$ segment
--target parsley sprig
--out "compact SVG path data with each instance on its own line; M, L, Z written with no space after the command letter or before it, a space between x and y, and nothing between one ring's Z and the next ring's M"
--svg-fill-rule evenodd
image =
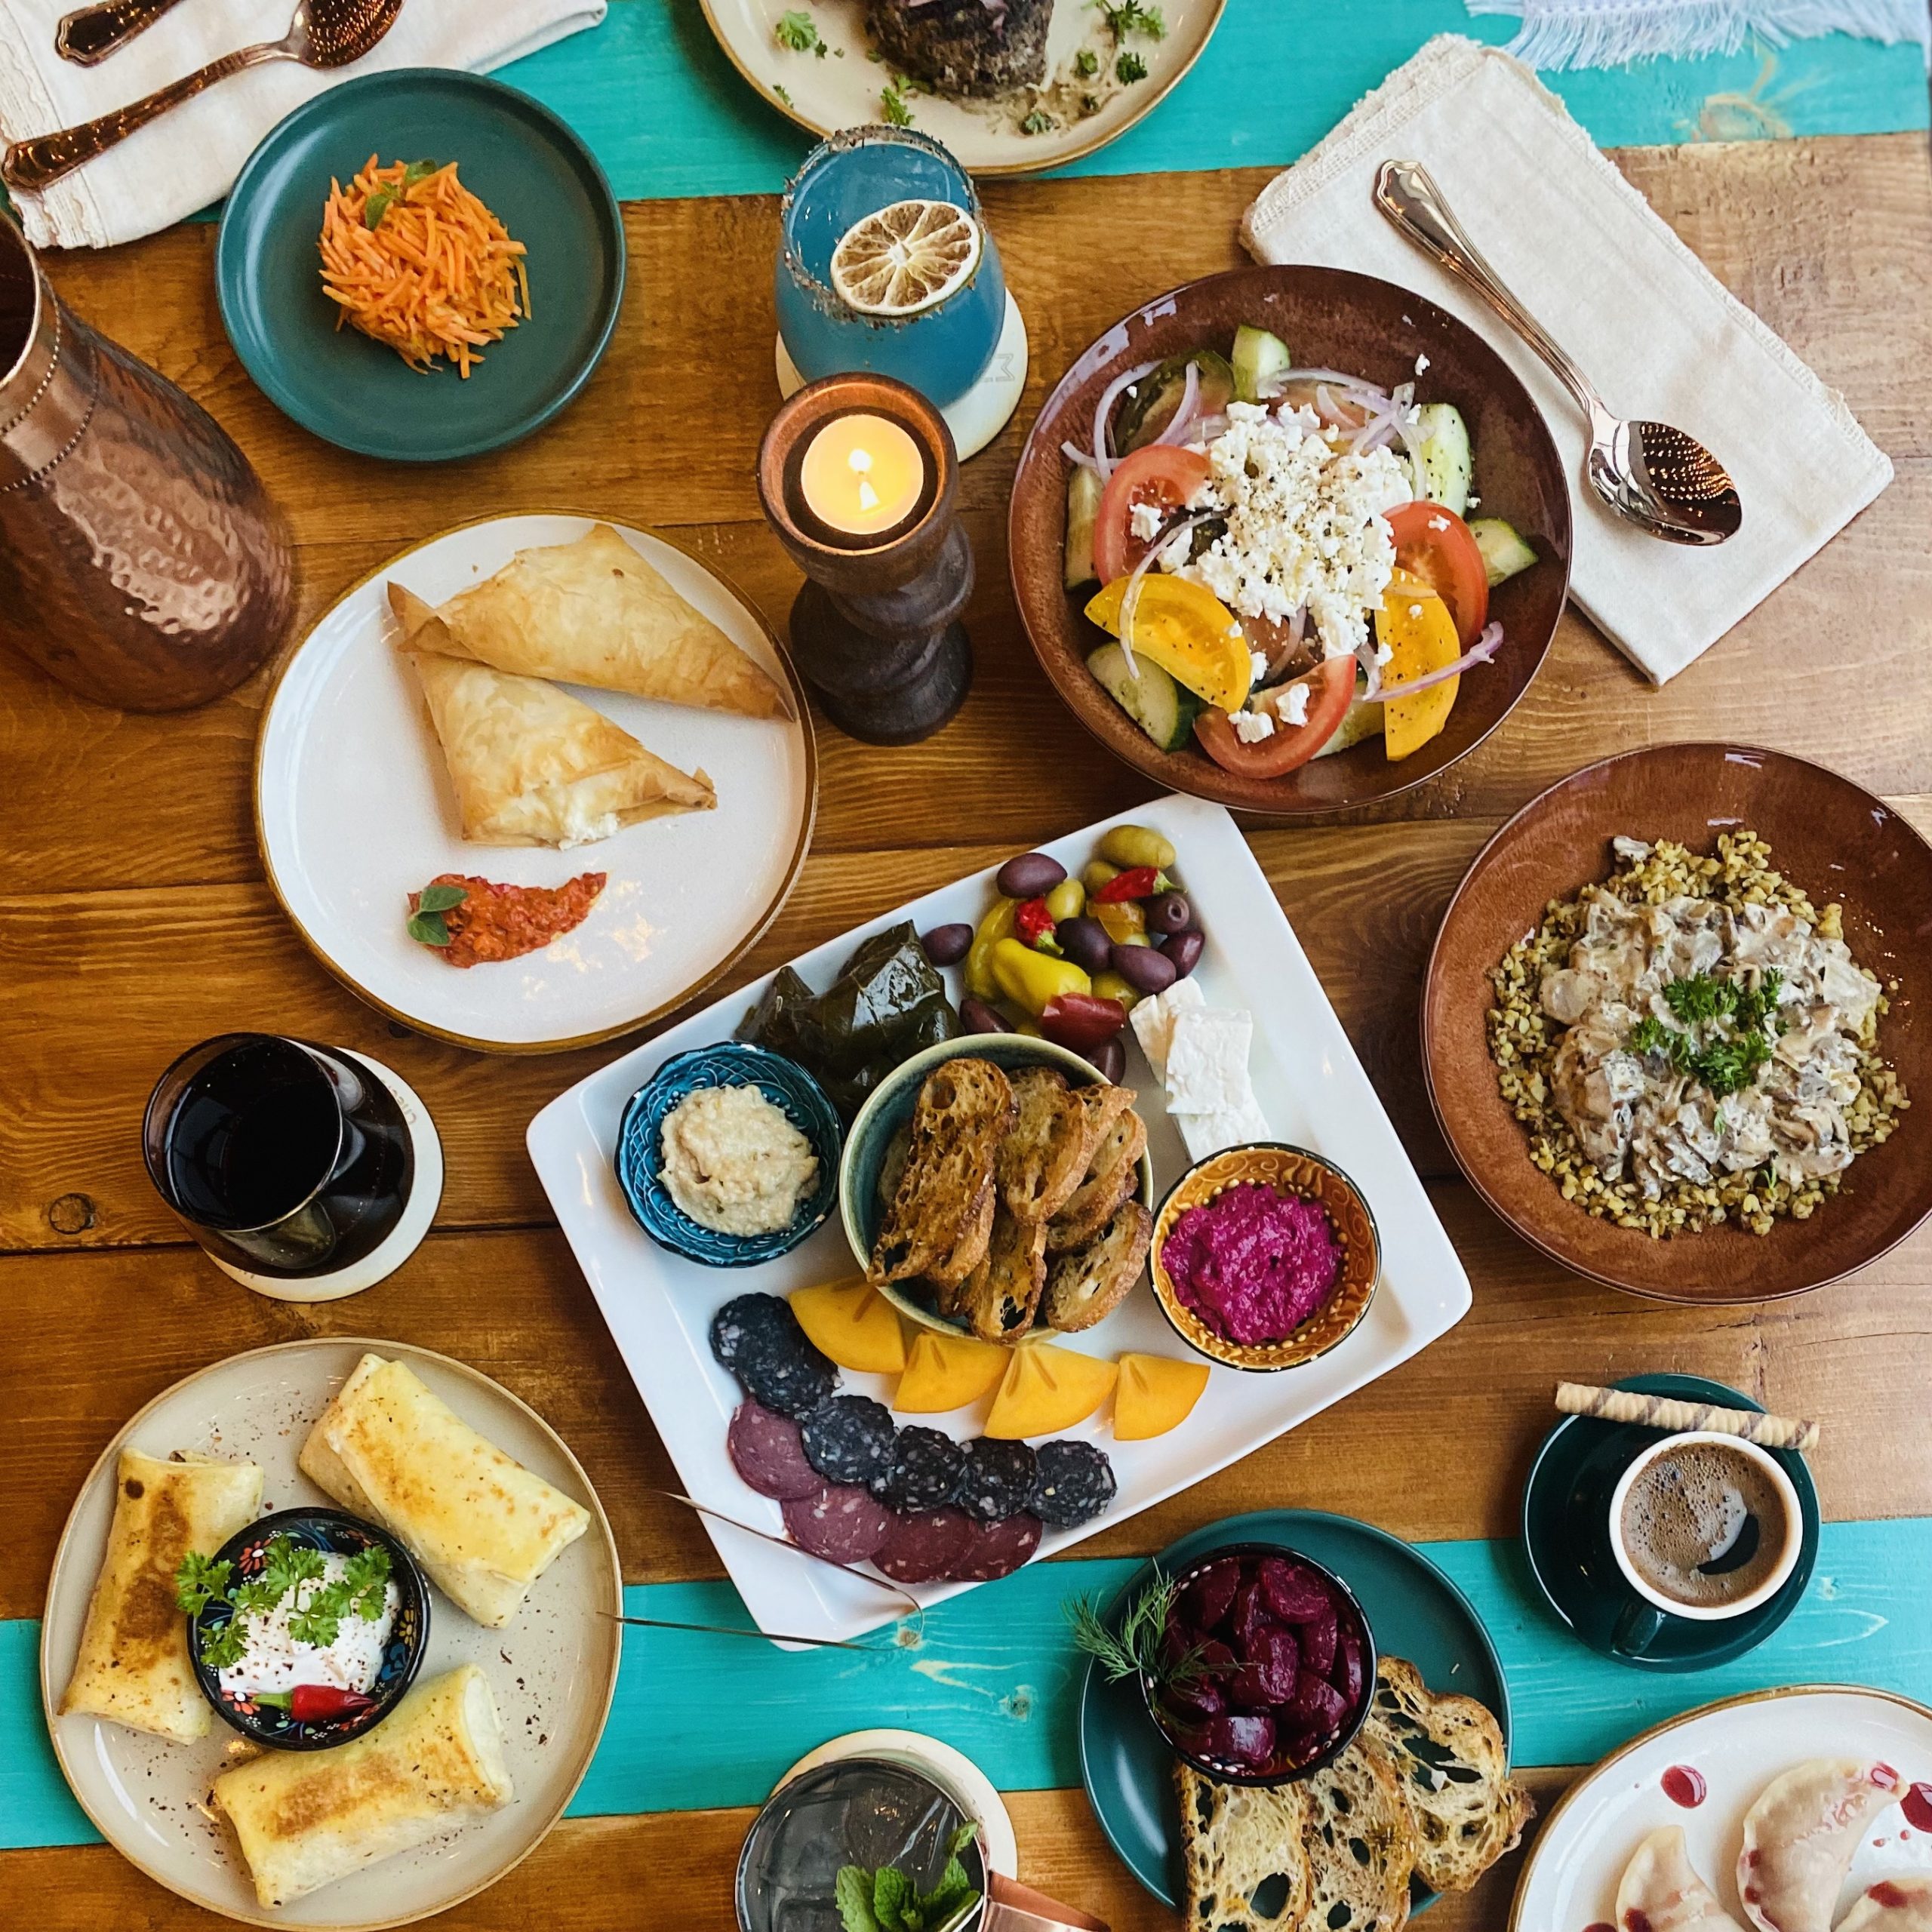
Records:
M792 10L781 14L775 26L775 37L780 46L795 52L814 52L822 59L829 50L811 15L801 11Z
M440 164L431 160L420 160L407 165L400 187L383 186L369 196L363 211L365 227L372 231L378 229L391 206L418 182L437 172Z
M835 1897L846 1932L946 1932L968 1915L980 1899L960 1856L978 1834L977 1821L968 1821L956 1829L948 1843L946 1862L938 1884L929 1892L921 1893L906 1872L889 1865L872 1872L855 1865L841 1867L835 1878Z
M272 1614L289 1599L288 1632L294 1641L326 1649L338 1640L343 1621L351 1617L374 1623L382 1614L392 1567L388 1551L374 1545L349 1557L339 1579L326 1582L326 1559L321 1552L278 1534L265 1544L260 1570L235 1583L232 1564L190 1552L176 1571L177 1601L185 1614L198 1617L217 1600L229 1602L234 1613L218 1626L202 1631L198 1654L205 1668L217 1670L238 1664L246 1654L251 1620Z
M1672 1068L1701 1084L1721 1099L1748 1087L1771 1056L1776 1032L1783 1029L1777 1011L1783 983L1780 971L1771 968L1755 986L1703 973L1670 981L1662 988L1663 998L1685 1029L1671 1027L1655 1014L1647 1015L1632 1029L1626 1041L1630 1051L1661 1057Z
M1138 35L1155 41L1164 38L1166 30L1164 18L1158 5L1143 4L1143 0L1094 0L1116 45L1123 43L1130 35Z

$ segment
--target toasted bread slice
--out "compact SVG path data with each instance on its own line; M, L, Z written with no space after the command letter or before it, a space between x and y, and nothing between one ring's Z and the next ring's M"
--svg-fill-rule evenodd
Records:
M1101 1235L1088 1247L1058 1255L1049 1267L1041 1307L1048 1326L1060 1332L1072 1332L1094 1325L1115 1309L1140 1278L1151 1241L1154 1217L1137 1199L1123 1203Z
M1377 1690L1364 1733L1383 1747L1393 1764L1418 1837L1417 1869L1435 1891L1466 1891L1518 1841L1535 1807L1527 1791L1509 1780L1506 1749L1497 1721L1485 1706L1465 1696L1432 1694L1414 1666L1399 1657L1380 1660Z
M985 1196L992 1186L998 1149L1012 1125L1017 1109L1011 1084L1001 1069L983 1058L965 1057L943 1063L926 1078L915 1103L906 1164L873 1250L867 1278L875 1284L924 1275L941 1285L964 1279L984 1254Z
M1302 1782L1309 1807L1304 1841L1310 1872L1310 1901L1303 1923L1321 1932L1391 1932L1407 1921L1416 1832L1391 1761L1380 1745L1358 1739L1331 1764Z
M965 1284L984 1263L987 1254L998 1203L997 1186L989 1179L960 1223L957 1240L949 1256L927 1270L926 1278L944 1313L955 1312Z
M1131 1109L1131 1093L1127 1106L1115 1110L1103 1134L1086 1178L1049 1226L1048 1251L1057 1254L1088 1246L1107 1227L1123 1203L1135 1194L1139 1183L1138 1165L1147 1144L1146 1124Z
M1031 1328L1046 1281L1045 1223L1016 1219L1001 1204L995 1208L990 1241L984 1259L959 1290L955 1312L964 1317L977 1337L992 1343L1017 1343Z
M1049 1067L1031 1067L1011 1075L1018 1110L1015 1126L1001 1145L997 1168L998 1182L1007 1211L1020 1220L1048 1220L1063 1208L1086 1175L1098 1140L1098 1114L1069 1089L1063 1076Z
M1297 1932L1303 1924L1311 1887L1304 1835L1308 1814L1306 1797L1297 1783L1271 1788L1236 1786L1212 1780L1185 1764L1176 1762L1186 1891L1185 1922L1190 1932ZM1275 1909L1264 1912L1254 1902L1257 1899Z

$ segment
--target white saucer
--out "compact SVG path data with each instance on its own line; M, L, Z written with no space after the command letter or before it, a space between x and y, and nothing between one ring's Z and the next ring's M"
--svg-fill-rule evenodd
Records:
M1013 416L1023 392L1029 371L1029 350L1026 327L1011 288L1007 291L1005 318L998 344L984 373L972 388L942 410L961 461L979 453L992 441ZM787 399L806 384L780 336L775 344L775 366L781 395Z
M1008 1878L1018 1878L1018 1854L1015 1828L998 1793L982 1770L955 1748L922 1734L894 1727L855 1730L828 1741L796 1761L778 1780L774 1792L798 1777L824 1764L858 1757L880 1759L926 1774L945 1791L968 1817L978 1822L983 1855L989 1869Z
M209 1258L225 1273L255 1292L278 1300L306 1303L331 1302L362 1291L393 1274L415 1251L429 1230L443 1191L444 1162L439 1136L426 1105L402 1077L382 1063L349 1048L337 1048L379 1076L398 1100L413 1145L414 1169L410 1194L398 1223L382 1243L361 1260L331 1274L295 1280L249 1272L211 1255Z

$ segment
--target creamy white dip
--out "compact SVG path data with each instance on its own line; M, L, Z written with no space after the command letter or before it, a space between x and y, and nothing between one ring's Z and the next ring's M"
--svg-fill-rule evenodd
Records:
M743 1085L698 1089L666 1115L660 1132L663 1183L676 1205L692 1220L715 1232L741 1237L777 1232L789 1226L817 1183L819 1163L809 1141L756 1086Z
M325 1685L366 1695L375 1684L399 1607L399 1592L392 1579L386 1586L382 1612L373 1622L352 1612L341 1617L336 1644L325 1648L297 1641L289 1634L288 1625L299 1595L306 1601L318 1588L340 1581L349 1567L347 1556L333 1553L324 1556L325 1574L318 1582L288 1594L272 1611L246 1615L247 1649L241 1660L217 1673L222 1690L243 1696L288 1691L299 1684Z

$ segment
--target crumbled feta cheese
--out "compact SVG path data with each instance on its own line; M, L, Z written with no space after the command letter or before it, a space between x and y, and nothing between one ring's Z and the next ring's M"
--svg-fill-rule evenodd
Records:
M1232 713L1231 721L1237 737L1244 743L1252 744L1261 742L1272 735L1275 728L1274 719L1270 714L1242 709Z
M1257 682L1266 677L1269 666L1269 660L1266 654L1258 651L1251 651L1251 669L1252 679ZM1238 626L1229 635L1241 635Z
M1446 531L1450 527L1448 519L1444 516L1438 515L1431 517L1428 521L1428 528L1438 532Z
M1472 509L1479 507L1481 502L1481 497L1472 492L1467 498L1467 507Z
M1379 603L1395 571L1394 545L1383 512L1414 498L1410 478L1401 459L1387 448L1358 453L1339 448L1292 417L1272 417L1256 405L1231 404L1229 427L1208 449L1211 475L1195 501L1220 515L1226 528L1198 556L1190 556L1191 543L1168 546L1158 559L1163 570L1201 582L1238 614L1285 623L1305 605L1327 653L1351 653L1367 639L1367 612Z
M1418 603L1411 604L1408 614L1411 620L1420 620L1423 614L1423 607Z
M1159 532L1164 521L1162 512L1156 504L1139 501L1132 506L1130 518L1130 528L1132 536L1143 543L1151 541Z
M1393 655L1392 648L1385 644L1378 644L1375 655L1375 660L1378 666L1384 666L1392 660Z
M1306 723L1309 699L1309 687L1305 682L1297 681L1285 688L1276 701L1284 721L1291 726L1299 727Z
M1431 365L1431 361L1426 352L1418 354L1415 365L1415 374L1419 378Z
M1161 548L1157 555L1157 561L1161 569L1169 574L1180 574L1192 555L1192 530L1183 530Z

